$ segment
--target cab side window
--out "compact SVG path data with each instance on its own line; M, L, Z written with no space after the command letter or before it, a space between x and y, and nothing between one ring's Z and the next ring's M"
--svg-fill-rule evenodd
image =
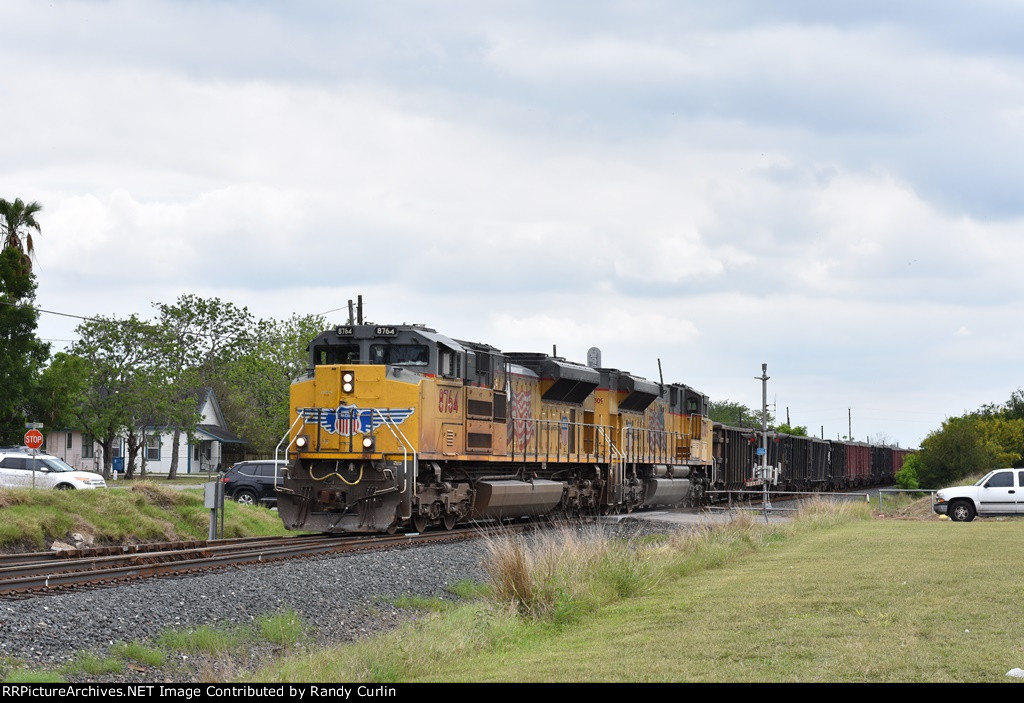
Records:
M459 377L461 373L460 355L453 350L443 347L439 347L439 365L438 374L449 377Z
M989 487L1014 487L1014 478L1012 470L995 473L986 484Z

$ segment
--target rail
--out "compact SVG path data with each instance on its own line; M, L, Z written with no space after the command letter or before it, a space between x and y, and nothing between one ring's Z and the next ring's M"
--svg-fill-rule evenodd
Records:
M772 505L771 498L797 497L799 503L799 496L822 497L858 498L870 505L870 493L847 493L804 491L773 491L714 490L706 492L708 495L725 494L728 499L728 506L709 506L709 510L736 510L763 513L766 521L772 512L792 513L798 511L800 506L780 508ZM744 495L755 496L761 500L760 507L738 505L733 503L733 496L742 496Z
M807 496L818 497L831 496L847 498L862 498L866 502L870 503L870 492L829 492L807 491L767 491L768 497L795 496ZM720 494L725 494L730 498L735 495L748 495L760 497L764 496L765 492L760 490L756 491L736 490L721 490L718 489L706 491L708 495Z
M314 557L337 553L408 546L424 543L472 539L489 532L476 527L468 529L433 533L347 537L323 535L295 535L287 537L189 542L148 552L143 549L124 554L97 555L62 552L53 557L42 555L38 561L0 559L0 597L15 597L31 593L51 593L63 590L151 577L196 572L203 570L305 557Z

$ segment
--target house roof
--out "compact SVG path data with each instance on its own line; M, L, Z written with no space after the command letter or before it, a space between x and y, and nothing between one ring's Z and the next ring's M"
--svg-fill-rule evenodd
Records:
M231 443L244 444L246 441L239 438L228 430L224 428L213 425L197 425L195 433L197 437L218 441L222 443Z

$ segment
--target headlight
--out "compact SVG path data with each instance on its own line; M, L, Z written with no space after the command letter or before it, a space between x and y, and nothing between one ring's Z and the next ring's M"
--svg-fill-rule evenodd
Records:
M374 441L373 437L369 436L364 436L362 440L362 444L364 451L371 451L374 446Z
M305 449L308 445L309 441L307 435L301 435L296 438L295 443L296 448L300 450Z
M352 393L354 389L354 372L350 371L346 371L342 373L342 389L344 393Z

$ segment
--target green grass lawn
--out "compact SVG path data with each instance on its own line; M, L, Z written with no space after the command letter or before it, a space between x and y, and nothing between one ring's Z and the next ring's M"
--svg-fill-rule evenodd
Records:
M1012 546L1024 539L1024 521L992 521L958 524L942 521L866 520L814 529L794 528L697 547L704 556L651 549L648 573L653 584L644 594L621 598L586 612L569 624L528 618L494 602L480 601L430 617L427 621L372 641L297 658L256 674L255 680L355 680L381 682L859 682L1010 681L1005 672L1024 665L1024 610L1019 586L1024 580L1024 564L1014 558Z
M1011 546L1024 540L1024 522L986 522L955 524L944 522L874 521L849 524L778 541L721 567L663 583L652 594L611 605L573 629L555 633L523 649L465 657L423 679L489 681L858 681L867 682L1004 681L1007 670L1024 665L1024 610L1019 584L1024 583L1024 563L1014 558Z

